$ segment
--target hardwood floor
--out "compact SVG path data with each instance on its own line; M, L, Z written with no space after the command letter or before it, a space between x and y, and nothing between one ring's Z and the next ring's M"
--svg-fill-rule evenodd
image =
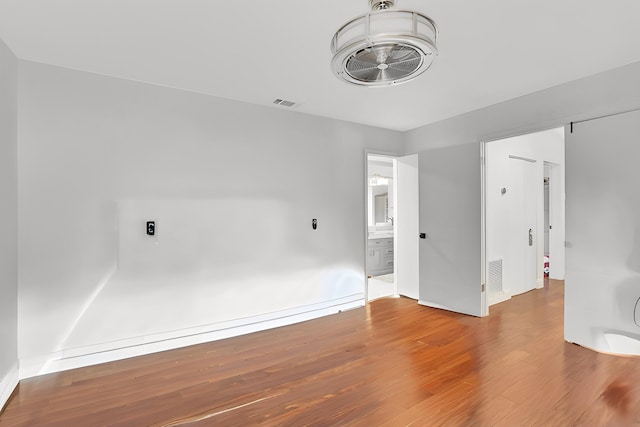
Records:
M544 289L533 291L492 307L490 317L480 319L420 306L414 301L402 298L378 299L366 307L295 325L211 343L29 379L22 381L0 419L1 426L133 426L278 425L431 426L435 425L490 426L636 425L640 423L640 359L600 354L563 341L563 283L551 281Z

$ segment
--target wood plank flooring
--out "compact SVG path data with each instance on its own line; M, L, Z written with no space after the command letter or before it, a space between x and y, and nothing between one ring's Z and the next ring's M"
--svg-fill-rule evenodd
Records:
M533 291L492 307L490 317L480 319L424 307L409 299L379 299L364 308L290 326L239 337L111 363L23 380L0 418L0 426L242 426L253 425L284 426L437 426L494 426L640 425L640 359L600 354L563 341L563 282L550 281L544 289Z

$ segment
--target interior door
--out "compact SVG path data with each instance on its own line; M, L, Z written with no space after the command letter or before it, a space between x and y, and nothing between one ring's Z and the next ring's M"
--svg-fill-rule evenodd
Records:
M420 287L419 292L420 304L477 316L485 315L484 294L482 283L482 209L481 148L478 143L439 148L419 153L420 233L424 233L424 237L419 240L420 263L419 276Z
M509 209L510 213L509 249L510 280L508 285L512 295L520 294L536 288L537 268L537 197L538 183L536 177L537 163L533 160L510 156L509 163L510 167L511 201Z
M419 242L417 237L419 233L419 163L418 154L396 158L396 179L394 180L397 184L396 195L397 200L395 214L396 235L394 241L395 265L397 289L398 294L417 300L419 299Z

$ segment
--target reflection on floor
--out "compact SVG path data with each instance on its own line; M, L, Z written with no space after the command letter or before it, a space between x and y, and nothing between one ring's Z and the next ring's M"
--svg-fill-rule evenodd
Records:
M369 301L383 297L393 296L397 296L397 290L396 286L394 282L394 274L392 273L390 274L372 277L368 279L368 299Z

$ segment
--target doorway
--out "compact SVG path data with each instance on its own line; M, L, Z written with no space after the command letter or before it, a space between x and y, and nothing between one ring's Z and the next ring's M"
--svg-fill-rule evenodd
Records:
M487 306L493 305L509 299L513 296L544 286L547 270L552 278L564 280L564 127L545 131L498 140L485 143L485 183L484 187L485 215L485 282L487 286ZM556 269L552 277L550 266L554 264Z
M367 253L366 264L367 284L368 288L367 297L369 301L380 298L398 295L394 268L395 212L395 206L396 180L394 180L396 165L396 158L377 155L367 155Z
M419 255L418 236L418 205L418 159L417 155L399 157L385 154L366 153L366 198L367 202L366 217L366 257L365 261L366 277L366 300L370 301L378 298L403 296L418 300L418 259Z
M544 228L545 238L544 265L544 276L551 279L564 280L565 259L564 254L564 166L562 165L550 162L544 162L544 206L545 224Z

